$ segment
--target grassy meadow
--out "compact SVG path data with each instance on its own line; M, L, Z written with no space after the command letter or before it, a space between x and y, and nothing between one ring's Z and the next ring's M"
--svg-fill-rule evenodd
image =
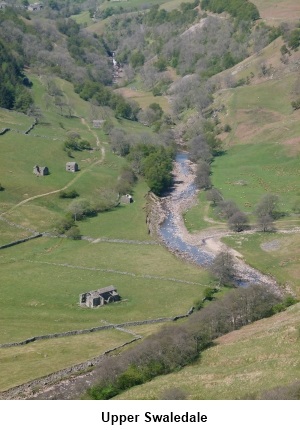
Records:
M264 80L259 83L230 90L218 94L218 102L224 102L226 109L220 121L230 124L232 129L224 141L226 150L225 155L216 158L212 166L213 174L212 179L214 186L220 189L226 199L234 199L241 209L247 212L252 212L256 204L263 194L269 193L278 195L280 202L279 210L288 215L281 221L289 224L291 216L293 217L293 206L299 197L299 165L300 143L299 135L300 131L299 120L300 116L299 111L293 111L291 105L293 98L293 91L297 78L297 74L291 73L286 75L284 79ZM299 218L294 216L294 224L299 223Z
M298 0L251 0L257 7L260 13L261 18L269 24L274 25L279 24L284 21L294 21L299 18L300 10L300 5Z
M130 334L113 329L109 329L102 332L56 339L44 340L23 346L1 349L0 354L0 391L6 390L12 387L57 371L68 366L71 366L89 360L99 355L112 348L119 346L133 338Z
M50 239L42 238L1 251L1 325L6 328L0 333L0 343L5 343L37 335L102 325L103 320L114 323L173 316L184 313L191 307L195 298L202 297L203 288L211 282L207 274L198 268L179 261L159 245L143 245L120 243L89 243L85 241L75 242L63 239ZM115 285L124 300L120 303L98 309L83 309L78 306L79 293L107 286ZM172 297L172 301L166 300L166 297Z
M231 237L223 238L224 243L242 253L248 262L256 267L262 272L270 275L276 278L280 283L293 291L300 299L300 234L265 233L257 233L250 235L235 235Z

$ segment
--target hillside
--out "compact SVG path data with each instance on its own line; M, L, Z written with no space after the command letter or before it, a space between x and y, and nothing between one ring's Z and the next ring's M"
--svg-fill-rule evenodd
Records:
M233 332L218 339L215 345L203 353L197 362L173 374L157 378L146 384L132 389L115 399L162 399L164 395L175 393L177 389L186 400L211 399L259 399L266 392L277 387L286 386L300 379L299 366L299 338L300 306L296 305L280 315L265 319Z
M0 247L25 239L31 239L0 250L0 322L3 329L0 334L0 393L27 382L97 358L112 350L122 351L127 344L141 342L159 331L162 323L184 315L212 289L221 286L212 273L170 247L157 234L161 213L152 215L158 201L162 203L172 184L172 167L176 151L187 150L195 170L207 169L208 185L202 188L193 206L184 208L184 221L197 247L212 245L213 255L225 244L244 261L269 276L280 293L300 297L299 270L299 193L300 109L293 108L299 97L299 50L289 46L293 31L298 31L294 17L298 10L298 2L289 0L263 2L254 0L262 19L246 25L224 13L220 15L200 7L197 1L186 2L153 0L145 6L138 0L115 4L105 2L89 10L89 2L76 1L71 6L57 0L55 8L51 2L36 14L12 10L0 11L0 50L7 65L1 72L11 95L10 102L0 107ZM298 336L300 308L296 305L284 312L228 334L217 341L217 345L203 352L195 364L132 389L116 398L144 399L162 398L161 385L182 390L189 399L222 399L259 398L263 390L289 384L298 378ZM251 231L229 232L227 221L216 213L214 205L207 200L206 188L219 188L223 201L231 200L247 215ZM117 288L122 300L97 309L79 307L79 294L111 285ZM276 231L257 231L256 205L265 193L278 195L277 218L271 221ZM34 166L48 166L49 174L44 176L34 173ZM66 170L67 162L76 162L80 169L73 173ZM214 292L216 298L226 296L228 284ZM278 20L289 21L283 32L278 30ZM124 194L132 195L133 203L127 205L122 198ZM123 328L127 323L135 325L128 330ZM279 346L275 355L273 345Z
M253 3L258 7L260 14L261 18L267 22L277 25L282 22L294 21L298 19L300 11L300 7L299 3L295 0L253 0Z

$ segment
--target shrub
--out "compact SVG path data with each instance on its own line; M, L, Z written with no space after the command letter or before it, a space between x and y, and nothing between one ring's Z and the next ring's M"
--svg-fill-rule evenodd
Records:
M291 49L296 50L300 45L300 29L298 28L294 30L293 30L290 35L288 41L288 45Z
M221 193L218 189L214 188L212 188L206 192L206 198L207 200L212 202L213 205L215 205L223 200L222 194Z
M169 388L164 390L161 395L160 399L163 400L184 400L186 399L186 395L185 391L180 388L176 387L172 388Z
M80 240L81 238L81 234L79 228L77 226L73 225L70 229L66 231L66 237L75 240Z
M74 190L66 191L60 191L59 196L59 198L64 199L69 199L67 198L73 199L79 196L78 192L77 191L73 189Z
M300 109L300 99L298 99L296 100L291 102L291 107L292 105L293 110L297 110Z
M227 251L220 251L216 256L210 268L210 270L214 278L216 278L219 282L219 284L226 285L233 285L234 281L235 274L234 261L232 255Z
M228 220L228 224L230 229L236 232L240 232L248 228L248 219L245 213L240 211L236 211Z
M57 234L63 234L68 230L74 225L74 221L71 216L67 216L69 215L66 216L55 224L54 228L54 232Z

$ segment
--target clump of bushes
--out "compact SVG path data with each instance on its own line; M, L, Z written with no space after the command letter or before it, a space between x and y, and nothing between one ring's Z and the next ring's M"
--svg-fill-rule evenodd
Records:
M79 228L75 224L74 220L70 214L67 214L66 216L59 221L58 221L54 227L54 232L59 235L63 235L64 234L69 238L75 240L80 240L81 238L81 234Z
M87 140L81 139L81 138L79 134L75 132L70 132L66 140L63 144L63 150L69 152L70 150L79 151L88 150L92 149L91 145Z
M79 196L78 192L77 191L73 189L74 190L66 191L60 191L59 196L59 198L64 199L73 199Z
M123 195L132 192L133 187L137 180L137 177L131 167L127 166L121 170L116 187L116 191L119 195Z
M293 110L297 110L300 109L300 99L298 99L296 100L291 102L291 107L292 105Z

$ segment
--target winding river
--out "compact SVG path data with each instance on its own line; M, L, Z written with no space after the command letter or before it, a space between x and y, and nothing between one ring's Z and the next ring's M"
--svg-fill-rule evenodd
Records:
M174 172L174 178L175 186L171 193L161 201L161 208L164 214L164 220L159 228L159 234L162 240L168 249L183 258L208 269L220 248L226 248L219 240L229 232L217 233L214 239L210 230L205 230L198 234L190 234L185 227L182 214L186 210L194 204L196 200L197 190L194 181L193 167L191 163L188 159L188 154L180 151L176 156ZM227 248L233 254L235 261L236 274L235 285L246 287L251 284L258 283L271 286L276 287L276 282L270 277L263 274L249 266L244 262L242 258L238 258L234 250ZM213 239L218 246L214 248L207 246L208 239Z

